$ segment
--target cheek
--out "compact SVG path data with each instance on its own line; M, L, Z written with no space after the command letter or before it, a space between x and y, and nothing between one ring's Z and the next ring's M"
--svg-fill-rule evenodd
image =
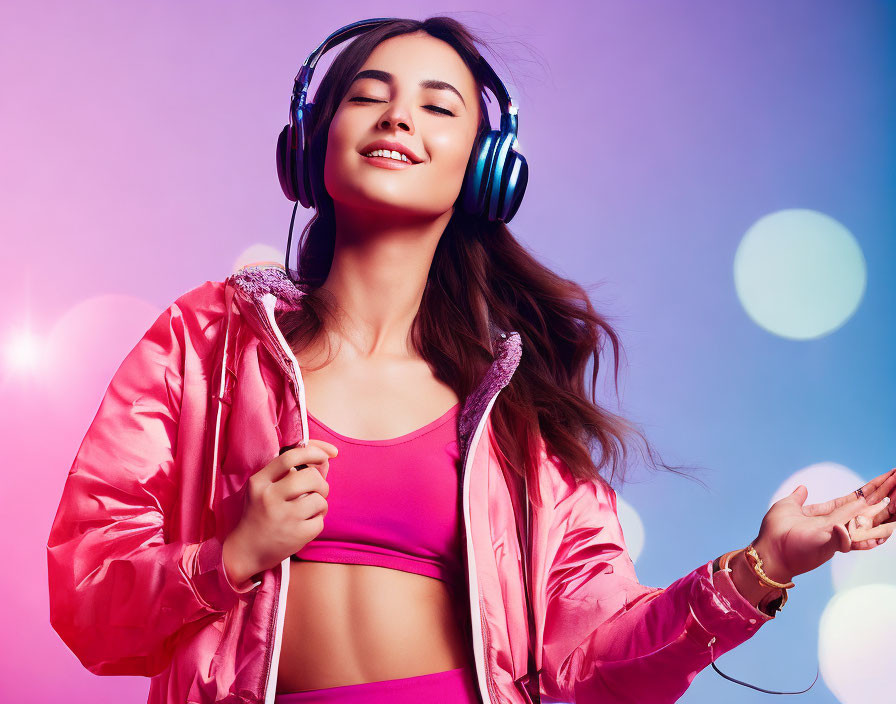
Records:
M467 165L472 147L472 138L468 133L455 133L439 135L429 140L429 151L434 162L440 163L444 169L455 171L464 171Z
M350 151L354 149L355 140L351 137L353 133L349 122L337 112L330 124L328 131L324 170L326 182L335 178L339 179L341 174L346 173L348 162L351 156Z
M340 119L339 113L337 113L330 125L327 138L327 151L331 158L339 154L346 145L347 131L345 127L344 121Z

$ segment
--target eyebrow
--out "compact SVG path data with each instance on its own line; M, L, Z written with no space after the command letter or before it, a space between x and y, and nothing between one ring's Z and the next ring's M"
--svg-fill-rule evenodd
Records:
M384 82L390 85L394 82L394 75L386 71L371 69L359 71L351 81L350 85L356 81L361 79L368 78ZM452 85L444 81L433 79L420 81L420 87L425 89L446 90L452 91L459 97L466 108L466 104L460 92Z

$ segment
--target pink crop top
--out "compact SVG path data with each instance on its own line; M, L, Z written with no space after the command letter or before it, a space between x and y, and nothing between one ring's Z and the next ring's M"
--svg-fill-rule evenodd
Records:
M302 560L383 566L436 578L455 586L462 582L459 471L459 454L456 423L459 408L458 403L439 418L414 431L393 439L365 440L346 437L326 427L309 413L309 434L338 446L338 457L331 459L327 479L329 485L328 508L321 533L293 556L292 560Z

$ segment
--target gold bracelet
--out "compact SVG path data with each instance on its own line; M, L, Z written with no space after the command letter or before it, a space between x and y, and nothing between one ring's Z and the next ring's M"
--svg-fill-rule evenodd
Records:
M766 585L784 590L786 598L786 590L795 587L795 584L791 581L787 583L779 583L769 578L765 573L762 567L763 562L752 543L745 549L745 554L754 571L757 575L761 583Z
M761 561L752 544L747 548L737 549L724 554L719 560L719 569L725 571L730 571L728 564L731 558L744 551L749 556L751 549L753 554L757 558L758 562L747 559L747 563L751 565L759 583L764 586L772 586L782 590L782 596L764 603L766 606L773 601L781 599L781 603L774 608L776 612L781 611L788 598L787 589L796 586L791 582L786 585L782 585L769 579L764 572L760 573L757 569L757 565L761 571ZM763 611L762 606L766 599L764 596L757 608ZM770 614L774 619L774 614Z

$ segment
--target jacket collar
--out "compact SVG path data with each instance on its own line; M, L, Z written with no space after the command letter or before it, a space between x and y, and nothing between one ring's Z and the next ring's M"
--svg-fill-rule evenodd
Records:
M496 394L509 383L521 359L522 347L520 335L515 331L507 331L490 321L494 360L465 401L460 414L459 425L462 453L472 439L472 435ZM246 266L233 274L227 279L260 309L262 305L261 299L270 293L276 297L276 310L294 309L300 306L303 292L296 287L283 266L272 263Z
M276 310L299 308L303 292L295 286L282 265L272 263L246 266L234 273L228 278L253 302L259 305L263 295L272 294L277 298ZM505 330L494 322L489 322L496 361L507 353L512 358L519 344L512 341L513 336L519 337L518 332ZM512 374L519 360L518 356L512 365L514 369L504 369Z

